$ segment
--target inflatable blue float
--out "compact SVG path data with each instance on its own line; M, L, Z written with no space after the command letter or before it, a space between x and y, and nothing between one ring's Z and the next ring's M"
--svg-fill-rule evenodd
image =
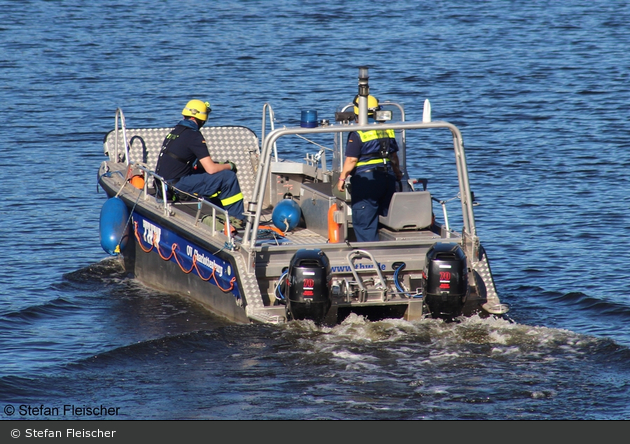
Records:
M102 248L111 255L118 255L125 247L129 237L129 225L128 227L129 212L123 201L117 197L112 197L105 202L101 209L99 224L100 240Z
M301 210L298 204L294 200L289 198L290 199L284 199L277 204L272 213L272 220L274 225L285 233L294 229L299 223L301 215Z

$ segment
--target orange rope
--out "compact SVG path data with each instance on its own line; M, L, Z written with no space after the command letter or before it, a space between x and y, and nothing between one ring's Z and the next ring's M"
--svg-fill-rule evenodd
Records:
M186 270L181 263L176 253L178 246L175 242L171 247L171 254L167 257L161 253L159 243L156 242L156 238L157 234L155 232L154 235L153 242L150 248L146 249L143 245L141 238L138 232L138 223L134 220L134 230L135 236L138 241L140 248L146 253L148 253L155 247L159 255L163 260L167 261L174 257L177 264L184 273L189 274L194 269L196 270L199 277L206 282L213 278L216 286L224 292L228 292L233 290L236 277L232 277L230 281L230 287L226 289L220 286L215 274L216 267L212 267L212 272L210 276L206 278L204 278L197 264L197 257L195 254L192 259L192 264L190 269Z
M197 272L197 273L202 280L207 282L208 281L213 277L215 268L213 267L212 273L211 274L208 278L204 278L201 273L197 265L197 257L195 254L193 257L193 265Z
M190 269L186 270L185 270L183 266L180 262L176 253L175 252L178 247L177 243L173 243L172 246L172 255L174 255L176 261L180 268L184 273L189 274L195 267L195 257L193 257L192 265L191 265Z
M258 229L261 230L270 230L275 232L280 235L284 237L285 233L283 232L278 228L274 226L269 226L259 225Z
M138 224L135 220L134 223L134 230L135 236L138 241L140 248L146 253L150 252L153 248L155 243L156 233L154 233L154 238L150 248L146 249L144 247L138 232Z
M230 287L226 289L222 288L217 279L215 274L216 268L217 267L213 267L211 275L207 278L204 278L201 273L197 265L196 256L194 256L193 259L193 265L197 271L198 274L201 279L205 281L209 281L212 278L214 278L215 283L217 287L221 289L223 292L227 292L231 291L234 287L234 282L236 281L236 277L232 277L230 281Z

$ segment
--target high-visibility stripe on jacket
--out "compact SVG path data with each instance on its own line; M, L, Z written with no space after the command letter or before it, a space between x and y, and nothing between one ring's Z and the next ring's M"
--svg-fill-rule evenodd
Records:
M381 155L382 144L381 144L383 139L395 139L395 132L391 129L384 130L374 129L376 130L364 131L356 131L360 138L363 144L360 158L356 165L358 169L357 173L367 168L361 168L369 165L386 164L389 162L389 158Z

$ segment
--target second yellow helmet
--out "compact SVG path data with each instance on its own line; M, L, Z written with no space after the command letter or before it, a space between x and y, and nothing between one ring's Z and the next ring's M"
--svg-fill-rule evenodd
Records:
M371 95L368 95L367 99L368 99L367 107L368 109L368 117L374 117L374 111L378 111L380 108L379 104L378 99ZM353 101L354 107L354 112L358 117L359 113L359 97L360 96L356 95Z

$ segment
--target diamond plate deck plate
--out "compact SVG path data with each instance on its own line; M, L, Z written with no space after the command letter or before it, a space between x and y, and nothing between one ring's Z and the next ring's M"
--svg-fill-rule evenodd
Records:
M479 274L483 280L485 285L487 294L486 295L487 301L492 304L499 304L500 302L496 290L490 268L489 262L486 254L484 249L480 247L480 260L476 264L474 268Z
M234 255L240 282L243 291L242 292L246 298L246 311L249 317L250 311L256 310L264 308L264 304L255 274L247 272L247 265L242 257L238 255Z

